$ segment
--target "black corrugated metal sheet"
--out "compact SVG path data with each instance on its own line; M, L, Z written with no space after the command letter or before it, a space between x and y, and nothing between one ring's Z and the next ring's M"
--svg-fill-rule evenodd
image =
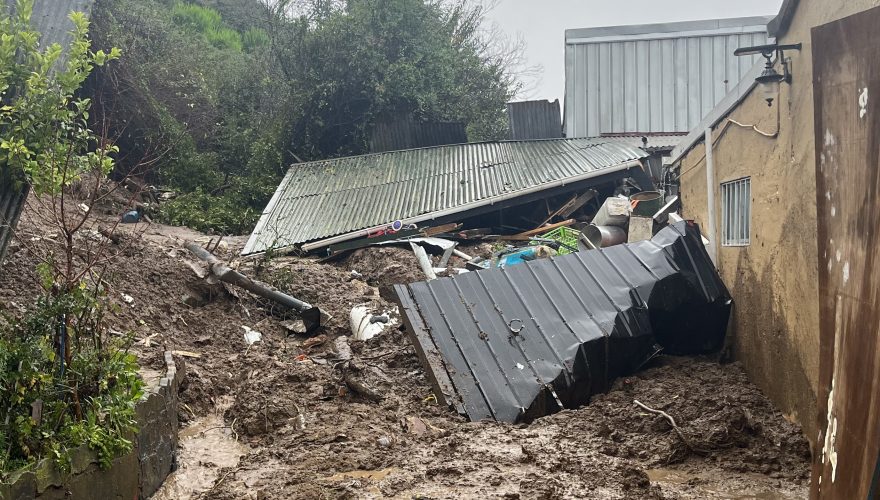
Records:
M35 30L41 33L41 44L44 48L53 43L59 43L64 49L68 46L71 40L70 32L74 27L68 18L70 12L77 11L90 13L93 0L36 0L31 19L31 23ZM5 171L6 165L0 163L0 264L5 256L6 250L11 239L28 194L28 186L19 182L14 182L11 174ZM15 0L6 0L0 7L5 12L12 12L15 7ZM63 54L57 64L63 64L66 59Z
M507 108L511 140L530 140L562 138L562 127L560 107L560 101L538 100L534 101L515 102L507 103Z
M526 421L565 408L573 408L586 403L593 394L606 391L614 378L637 369L662 346L667 352L685 354L712 352L722 346L731 306L729 293L712 265L695 223L681 222L663 229L653 240L539 260L503 269L489 269L437 280L394 287L409 335L432 379L437 397L473 420Z
M370 138L370 152L375 153L436 146L467 143L465 124L458 122L420 122L408 115L391 120L381 121L375 125Z

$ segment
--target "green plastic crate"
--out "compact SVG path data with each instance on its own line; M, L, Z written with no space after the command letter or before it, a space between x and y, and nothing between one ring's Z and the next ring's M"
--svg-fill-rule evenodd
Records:
M540 239L548 239L556 241L560 243L560 247L558 250L558 255L563 255L575 252L578 248L578 242L581 232L577 230L566 227L560 227L539 236ZM534 243L540 243L539 241Z

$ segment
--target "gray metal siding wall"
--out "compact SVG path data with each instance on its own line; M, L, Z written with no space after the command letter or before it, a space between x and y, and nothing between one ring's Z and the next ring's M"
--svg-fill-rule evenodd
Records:
M2 266L2 262L9 244L13 236L15 227L24 205L28 192L27 186L14 182L6 175L0 171L0 266Z
M76 11L90 13L93 0L36 0L31 19L31 23L36 31L42 34L41 42L42 48L54 43L60 43L65 49L69 44L72 38L70 34L73 26L68 17L71 12ZM0 264L1 264L27 197L28 189L26 185L13 182L11 176L4 170L6 165L0 165ZM14 9L15 0L6 0L5 5L0 4L0 9L6 13ZM65 58L59 58L59 64L64 64Z
M421 122L414 120L411 116L388 121L379 122L374 127L370 140L370 153L377 153L427 147L455 144L460 144L468 142L465 124L458 122Z
M615 40L593 42L572 40L566 43L566 81L565 122L567 137L587 137L610 133L637 132L687 132L701 121L744 76L760 56L735 57L732 52L739 47L765 44L769 40L765 31L716 35L670 37L667 32L654 39L643 36L636 40L625 40L623 36Z
M524 140L553 139L562 137L562 127L559 101L538 100L534 101L515 102L507 103L507 109L510 131L509 140Z

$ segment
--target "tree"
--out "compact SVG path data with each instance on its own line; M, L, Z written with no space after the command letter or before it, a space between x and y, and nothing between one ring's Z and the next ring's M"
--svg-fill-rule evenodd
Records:
M62 466L69 464L68 449L86 443L96 451L103 465L133 446L128 435L136 429L134 406L140 397L142 386L134 357L115 342L109 341L103 319L106 306L102 270L107 263L105 248L82 246L79 234L90 217L91 207L70 203L66 195L68 186L87 175L102 180L113 168L114 145L88 128L90 101L75 95L94 67L103 65L119 57L119 50L92 51L88 37L88 21L82 13L72 13L73 39L66 51L66 62L61 59L65 49L56 43L42 49L39 44L40 34L30 28L33 0L17 0L14 13L0 12L0 169L5 175L29 186L37 199L45 200L51 210L48 218L61 236L57 246L35 253L42 261L36 270L44 293L23 317L0 317L0 473L46 457L56 458ZM97 188L90 202L97 201Z
M349 0L343 7L321 3L321 15L308 18L310 22L290 22L285 25L287 32L274 38L276 53L287 73L298 76L292 83L294 100L302 103L293 117L292 148L303 158L322 158L342 154L365 153L369 131L378 118L412 114L421 119L443 121L462 121L467 125L470 140L504 139L506 132L505 104L519 88L508 62L517 52L516 48L499 47L483 37L482 27L485 13L482 7L472 5L466 0L442 1L410 0Z
M472 141L506 138L505 104L519 88L510 63L519 53L518 47L499 44L484 27L484 9L470 0L203 0L194 3L175 0L99 0L96 9L96 44L123 47L124 55L112 69L99 71L91 86L98 110L119 127L111 132L124 157L142 158L145 149L164 151L163 159L148 181L176 190L181 196L158 208L161 221L222 233L248 232L291 163L364 153L375 122L408 115L420 120L463 122ZM129 172L124 158L117 167L117 175Z

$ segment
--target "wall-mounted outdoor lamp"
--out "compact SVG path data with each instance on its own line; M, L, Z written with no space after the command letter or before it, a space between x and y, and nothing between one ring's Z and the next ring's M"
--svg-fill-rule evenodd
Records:
M756 78L756 82L761 86L761 90L769 107L772 103L778 94L780 85L783 82L790 84L792 80L792 76L789 70L790 58L785 58L784 50L801 50L802 43L784 45L774 44L740 48L735 51L734 55L739 56L760 54L767 59L766 66L761 75ZM776 60L781 61L783 72L782 74L778 73L774 66L774 55L776 56Z

